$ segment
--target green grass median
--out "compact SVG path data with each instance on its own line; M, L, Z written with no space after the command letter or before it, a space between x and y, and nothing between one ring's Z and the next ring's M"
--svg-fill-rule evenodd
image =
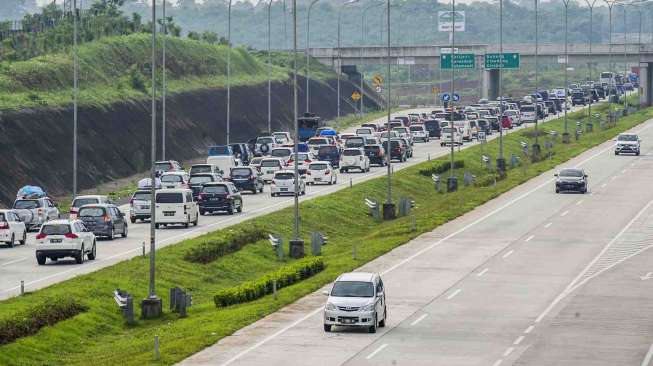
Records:
M263 277L295 262L287 258L279 261L267 240L258 240L203 264L189 261L186 256L194 248L228 237L252 227L281 236L286 243L292 232L293 210L288 208L161 249L157 253L157 293L163 297L165 313L159 320L138 320L134 326L127 326L112 298L112 291L117 288L129 291L137 302L148 294L148 259L139 257L15 298L0 302L0 321L25 313L33 306L61 296L73 298L88 310L0 347L0 365L85 365L116 365L173 364L210 345L222 338L334 280L340 273L351 270L405 243L415 237L457 217L621 132L653 117L653 109L646 109L620 119L615 127L603 130L595 123L593 133L582 133L578 141L573 137L577 121L587 117L587 111L569 114L570 144L562 144L560 136L553 143L550 159L544 142L550 137L540 136L543 160L532 162L523 152L520 142L534 143L529 128L506 136L504 146L509 168L506 177L490 184L487 177L494 174L481 161L481 149L495 161L498 149L497 140L456 152L456 160L464 161L464 167L453 170L460 180L460 190L454 193L436 193L430 176L419 173L449 159L444 157L410 167L395 173L393 178L394 200L407 196L417 202L417 208L413 209L415 228L410 217L403 217L391 222L377 222L368 214L363 200L367 197L385 201L386 178L376 178L324 196L301 203L301 235L308 242L312 231L320 231L330 238L321 255L325 268L314 275L279 290L277 300L269 294L250 302L217 308L214 302L214 294ZM169 289L178 286L193 294L193 304L185 319L167 311ZM555 130L561 135L563 128L562 118L540 125L543 131ZM161 358L158 362L153 360L153 338L159 335ZM465 170L476 176L474 185L465 186L462 181ZM520 157L518 165L510 167L511 154ZM103 246L109 246L112 242L100 242L98 254L101 261ZM607 106L599 105L592 111L604 113ZM355 245L357 258L351 257Z

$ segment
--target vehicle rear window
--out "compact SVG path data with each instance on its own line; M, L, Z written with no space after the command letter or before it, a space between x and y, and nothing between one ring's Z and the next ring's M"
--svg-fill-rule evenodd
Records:
M561 176L576 177L581 177L583 176L583 172L581 170L573 169L564 169L566 170L562 170L559 175Z
M455 129L447 127L446 127L441 130L445 133L449 133L454 132Z
M133 200L150 201L151 195L151 193L149 192L136 192L133 196L132 198Z
M156 203L183 203L183 193L161 192L156 194Z
M231 170L231 176L234 177L249 177L251 174L251 170L247 168L235 168Z
M42 234L51 235L64 235L70 233L71 233L70 225L66 224L48 224L42 226L41 231Z
M318 151L318 154L328 154L337 153L337 147L333 146L322 146L324 147L320 147Z
M374 287L371 282L353 281L337 281L334 285L330 295L334 297L374 297Z
M158 171L169 171L171 168L171 164L167 162L162 162L164 163L155 163L155 170Z
M323 138L320 138L316 139L310 139L308 142L309 145L326 145L328 144L328 140Z
M81 198L73 200L72 208L73 207L79 208L79 207L90 204L95 204L99 203L99 200L96 198Z
M521 111L530 112L534 112L535 110L534 106L530 105L532 106L523 106L521 107Z
M376 152L380 150L380 147L378 146L365 146L365 150L368 151L372 151Z
M292 173L277 173L279 174L275 174L274 179L277 180L287 180L294 179L294 174Z
M366 128L361 128L356 130L356 134L370 134L373 132L370 129Z
M222 185L217 185L213 186L206 186L202 189L202 193L215 194L223 194L228 193L228 190L226 186Z
M182 177L179 175L163 175L161 178L161 182L182 182Z
M278 167L281 165L279 161L275 160L263 160L261 163L261 167Z
M5 215L4 213L0 213L0 222L5 222L6 220Z
M208 155L211 156L225 155L229 155L231 154L230 147L228 146L211 146L208 151Z
M260 164L263 159L261 158L253 158L255 159L251 159L249 165L253 165L252 166L256 165L260 165Z
M31 209L41 207L40 201L36 200L18 200L14 202L14 204L13 208L16 209Z
M105 209L102 207L85 207L80 209L78 215L81 217L101 217L105 215Z
M201 165L199 166L195 166L191 167L191 170L193 174L198 173L211 173L211 166L209 165Z
M274 157L286 157L291 155L292 154L291 150L287 149L276 149L272 151L270 155Z
M345 150L343 153L344 156L356 156L361 155L361 152L358 150Z
M319 163L315 164L310 164L309 167L310 170L325 170L328 168L327 164L323 163Z
M260 137L262 138L258 138L257 141L258 144L271 144L275 142L273 138L271 137Z
M214 181L212 176L192 176L191 178L190 176L189 183L192 184L201 184Z
M412 131L423 131L424 129L424 127L422 126L411 126L410 129Z

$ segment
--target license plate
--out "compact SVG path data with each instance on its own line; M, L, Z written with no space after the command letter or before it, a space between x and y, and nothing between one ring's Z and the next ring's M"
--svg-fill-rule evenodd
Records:
M323 179L319 178L314 178L314 181L320 181Z
M147 210L145 209L150 209L150 206L140 206L140 209Z
M274 172L274 170L267 170L266 173L269 174L273 174Z
M220 199L218 198L211 198L210 201L217 201Z
M282 193L283 192L287 192L289 190L286 188L281 188Z
M175 212L164 212L164 216L174 216Z
M343 324L351 324L355 323L355 319L351 318L343 318L342 321Z
M62 243L62 239L52 239L51 238L50 243Z

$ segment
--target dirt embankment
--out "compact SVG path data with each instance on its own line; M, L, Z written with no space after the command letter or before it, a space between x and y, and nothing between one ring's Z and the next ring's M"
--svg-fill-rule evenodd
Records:
M26 184L40 185L52 195L61 195L72 191L72 159L73 113L71 107L62 109L42 108L44 109L0 112L0 205L11 205L18 188ZM107 108L81 107L78 112L78 182L80 190L93 187L97 184L143 172L149 168L151 126L150 101L115 104ZM226 89L194 91L167 97L167 158L182 161L204 156L208 145L226 143ZM231 142L244 142L267 129L267 82L261 85L231 88ZM272 83L272 130L291 130L293 117L292 82ZM311 82L311 111L326 119L333 118L336 113L336 81L332 80L327 84ZM299 112L303 113L305 106L305 79L301 78L297 81L301 89L298 98ZM341 85L342 96L349 96L356 87L344 80ZM159 159L161 148L161 123L159 114L157 153ZM353 112L348 103L341 103L342 115Z

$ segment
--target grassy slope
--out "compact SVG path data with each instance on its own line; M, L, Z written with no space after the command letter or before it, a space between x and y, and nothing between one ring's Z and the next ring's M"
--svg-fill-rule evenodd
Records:
M157 257L157 287L167 308L169 287L178 286L192 290L195 304L185 320L167 312L163 319L152 321L140 321L133 327L125 326L113 302L111 291L118 287L134 293L136 299L144 298L147 291L147 259L135 258L87 275L80 276L20 298L14 298L0 303L0 318L10 317L44 298L65 292L77 297L91 308L88 312L43 330L37 334L0 347L0 364L43 364L62 365L87 364L91 358L96 365L128 364L139 365L152 362L152 339L155 334L160 336L162 357L161 364L170 364L182 359L327 283L344 271L348 271L460 215L597 144L653 116L653 109L648 109L620 121L617 128L595 132L567 145L555 144L553 159L510 170L507 178L490 187L461 187L460 191L450 194L434 194L430 177L422 176L417 172L433 163L423 163L396 173L394 177L395 197L407 196L416 200L418 208L414 210L417 230L413 232L408 218L378 224L365 214L364 197L373 197L382 200L385 192L384 178L375 179L338 192L302 203L302 236L307 240L310 231L320 231L329 235L329 244L324 247L324 258L328 266L326 270L312 278L281 290L277 302L268 296L256 301L217 310L210 299L215 290L260 277L284 264L276 261L268 242L262 241L208 265L198 265L185 262L182 257L186 250L209 237L224 234L220 231L159 250ZM288 208L262 217L244 222L226 230L237 230L242 227L257 225L288 238L292 227L292 209ZM457 153L457 159L465 159L467 169L481 179L485 173L480 163L480 147L476 146ZM520 133L507 135L504 141L506 155L521 153L520 140L529 140ZM496 139L486 144L484 151L495 158L498 146ZM562 120L546 123L545 129L562 131ZM357 244L358 260L351 259L352 246ZM572 126L580 116L571 114ZM337 228L348 227L346 233Z
M148 34L135 34L127 36L112 37L81 45L79 49L79 100L81 105L106 105L112 102L147 98L151 90L149 67L151 54L151 40ZM73 76L72 57L70 52L43 56L20 62L0 62L0 110L47 106L60 106L72 103L72 80ZM169 93L175 93L199 89L224 87L226 83L227 48L186 39L167 37L167 76ZM231 65L232 85L251 85L264 82L268 79L267 57L238 48L232 50ZM284 65L284 55L274 54L272 80L287 80L289 68ZM325 79L331 75L329 70L315 62L313 66L316 80ZM142 88L133 88L132 77L140 79L143 83ZM161 48L161 38L158 38L158 47ZM161 65L160 53L157 66ZM161 77L160 72L157 77L160 83Z

